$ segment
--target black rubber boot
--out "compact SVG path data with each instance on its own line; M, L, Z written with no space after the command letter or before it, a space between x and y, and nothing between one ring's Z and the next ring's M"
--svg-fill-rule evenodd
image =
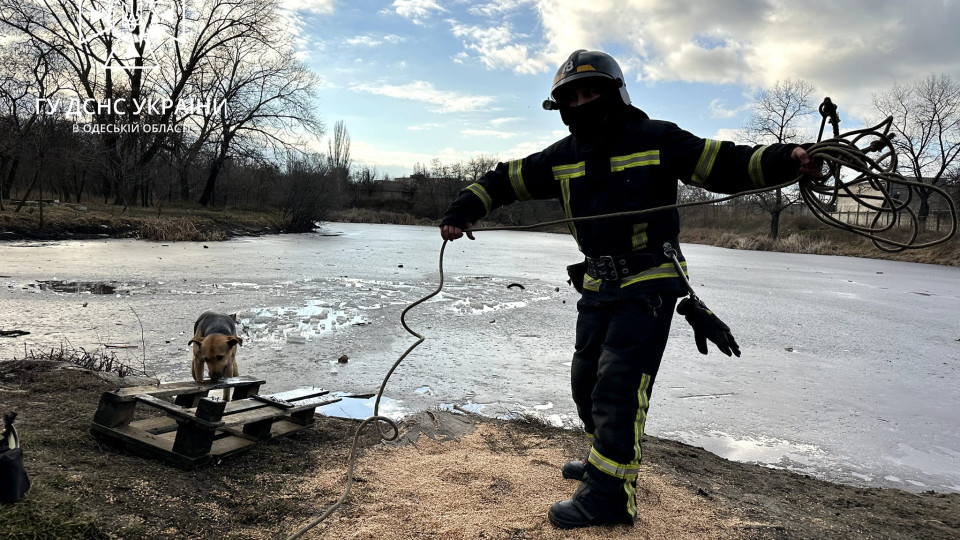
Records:
M562 475L564 479L582 480L586 467L586 461L582 459L575 459L577 460L572 460L565 463L562 468Z
M576 499L555 502L548 511L548 518L554 526L564 529L573 529L593 526L623 524L632 526L635 522L628 516L607 516L590 514Z
M635 507L635 501L629 501L623 482L596 471L588 464L584 473L584 477L571 499L553 504L548 511L548 517L551 523L559 528L570 529L594 526L623 524L632 526L635 521L635 511L631 512L630 507ZM599 475L599 478L590 478L594 474Z

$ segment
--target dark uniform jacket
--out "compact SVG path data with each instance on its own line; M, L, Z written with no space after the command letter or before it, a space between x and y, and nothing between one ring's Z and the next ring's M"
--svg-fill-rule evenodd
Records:
M604 140L589 144L570 135L542 151L520 159L499 164L476 182L466 187L449 208L441 224L464 228L467 223L475 223L498 206L531 199L558 199L567 217L580 217L653 208L677 203L677 180L718 193L731 194L786 182L797 175L798 163L789 157L796 144L778 144L752 147L698 137L669 122L650 119L642 110L629 106L612 122ZM673 265L664 255L663 243L670 242L678 252L679 215L676 208L637 216L576 222L568 224L581 252L589 258L619 257L625 254L642 255L642 263L632 263L629 273L613 282L585 275L584 293L609 289L686 293Z

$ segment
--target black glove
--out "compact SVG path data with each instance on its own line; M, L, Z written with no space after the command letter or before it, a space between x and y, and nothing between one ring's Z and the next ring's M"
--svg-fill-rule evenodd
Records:
M680 301L676 309L677 313L683 315L694 330L697 347L700 353L708 355L707 339L715 343L724 354L731 357L731 351L739 358L741 353L734 337L730 332L730 328L722 321L696 296L692 295Z

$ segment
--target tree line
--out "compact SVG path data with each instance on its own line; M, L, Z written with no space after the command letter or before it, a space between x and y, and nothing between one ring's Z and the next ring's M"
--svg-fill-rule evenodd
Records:
M68 1L62 0L0 0L0 104L0 193L6 200L16 191L23 201L39 193L51 193L66 201L94 197L120 204L150 206L169 201L194 201L205 206L229 201L245 205L281 204L278 186L302 172L309 143L325 133L314 107L318 79L296 55L279 0L198 0L190 2L103 0Z

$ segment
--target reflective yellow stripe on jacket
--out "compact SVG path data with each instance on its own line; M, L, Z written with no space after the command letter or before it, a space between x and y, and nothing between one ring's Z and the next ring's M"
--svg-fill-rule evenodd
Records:
M484 187L478 183L473 183L466 187L465 189L471 192L480 198L485 207L486 213L490 213L492 206L492 198Z
M582 161L574 164L553 166L552 170L554 178L561 183L562 202L566 218L573 218L570 201L570 181L571 179L585 176L585 162ZM579 247L579 241L576 227L574 223L570 222L568 227Z
M554 178L559 181L568 180L574 178L585 176L585 162L582 161L574 164L560 165L552 167Z
M525 186L522 174L522 159L509 161L508 168L508 174L514 191L519 201L524 201L531 200L532 198Z
M767 146L763 146L755 151L751 157L749 163L748 172L753 184L757 188L762 188L766 186L763 176L761 161L763 152L769 147Z
M621 172L628 168L640 166L659 165L660 159L659 150L651 150L623 156L614 156L610 158L611 172Z
M704 148L690 182L693 185L702 187L709 176L716 159L719 153L721 144L719 140L705 139L705 143Z

